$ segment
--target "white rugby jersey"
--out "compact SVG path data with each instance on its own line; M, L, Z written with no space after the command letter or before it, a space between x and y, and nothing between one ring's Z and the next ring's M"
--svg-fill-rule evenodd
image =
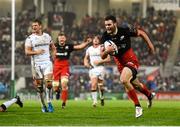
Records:
M97 60L102 60L101 56L100 56L100 45L98 47L95 48L93 46L91 46L86 50L86 54L88 54L89 55L90 63L93 67L96 67L97 65L94 64L94 61L97 61ZM98 66L99 66L99 65Z
M45 50L45 53L37 55L32 55L31 58L31 62L34 63L48 61L50 61L50 44L52 43L52 39L50 35L46 33L43 33L43 34L39 36L40 35L32 34L26 39L25 43L25 47L32 47L32 50L35 50L33 51L41 49Z

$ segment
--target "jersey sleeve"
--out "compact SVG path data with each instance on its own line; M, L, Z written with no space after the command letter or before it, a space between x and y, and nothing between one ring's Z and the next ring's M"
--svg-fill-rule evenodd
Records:
M128 35L134 37L138 36L137 33L137 29L133 26L129 25L125 28Z
M52 37L49 35L50 44L51 43L53 43Z
M25 41L25 47L32 47L32 42L29 36Z
M53 43L52 37L48 34L47 33L48 39L48 40L50 44Z
M69 52L72 52L74 49L74 45L72 44L68 44L69 48Z
M89 49L91 48L87 48L86 53L86 55L89 55Z
M107 40L106 37L107 36L106 33L103 33L102 38L101 36L100 43L103 44L105 44L103 43Z

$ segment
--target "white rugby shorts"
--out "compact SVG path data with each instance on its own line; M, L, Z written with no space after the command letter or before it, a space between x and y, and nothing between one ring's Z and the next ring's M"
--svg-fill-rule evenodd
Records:
M44 62L37 62L33 65L32 66L32 74L35 79L40 79L44 78L44 76L48 74L52 74L53 72L53 66L51 61L44 61L46 62L42 61Z
M99 67L94 67L89 70L89 74L90 78L96 77L101 80L104 80L105 70L103 66L97 66Z

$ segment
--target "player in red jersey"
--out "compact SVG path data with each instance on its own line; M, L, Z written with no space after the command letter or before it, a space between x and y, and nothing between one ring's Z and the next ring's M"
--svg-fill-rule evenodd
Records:
M64 108L65 107L68 96L68 87L67 85L69 81L69 74L70 76L69 67L69 61L70 53L75 50L80 50L84 48L90 43L92 42L92 40L91 38L87 38L85 42L78 45L68 44L66 42L67 39L65 34L64 33L60 33L58 36L58 43L55 44L56 50L56 52L54 54L55 58L54 59L53 78L53 84L54 90L55 92L59 92L59 82L61 85L61 90L62 88L61 94L62 104L62 108Z
M4 104L0 105L0 112L3 112L7 110L7 108L8 108L15 103L18 104L22 109L23 105L22 101L21 101L19 96L17 96L12 99L3 103Z
M144 39L148 46L152 54L154 54L155 50L153 45L147 34L143 31L142 30L131 27L118 27L117 25L116 18L113 16L107 16L105 19L105 24L106 32L102 35L101 42L103 43L108 40L110 40L116 44L118 51L114 56L114 59L120 73L120 80L124 86L127 93L130 99L134 102L135 108L136 114L135 112L135 117L137 118L143 115L142 110L142 109L137 96L135 89L139 90L142 93L147 96L147 97L149 101L148 107L151 107L154 94L149 91L144 84L140 82L136 76L137 74L137 70L139 66L139 62L136 56L131 47L131 37L141 37ZM113 46L108 46L105 50L102 46L101 51L101 56L103 59L107 57L109 53L114 52L115 50Z

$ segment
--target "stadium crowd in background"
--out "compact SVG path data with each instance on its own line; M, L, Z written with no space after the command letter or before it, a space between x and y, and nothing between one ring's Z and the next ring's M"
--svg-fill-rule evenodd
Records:
M136 52L137 56L141 57L140 63L144 65L151 65L149 66L159 65L165 62L167 58L168 50L173 36L174 30L176 26L176 20L177 20L172 11L156 11L152 9L154 8L149 8L149 11L147 11L147 16L146 18L131 16L133 15L128 15L125 11L117 10L109 10L108 9L107 14L113 14L117 17L117 21L119 25L125 25L130 24L134 25L143 29L148 33L153 33L150 35L153 41L156 48L157 54L155 59L147 55L149 53L143 48L137 48L139 47L143 47L143 43L137 43L132 47L136 49ZM89 34L101 34L104 29L103 22L103 16L100 16L97 12L96 15L91 17L87 15L83 18L80 25L78 25L75 21L72 26L72 27L64 30L64 31L69 39L74 41L76 44L79 40L82 41L84 37L85 36ZM16 63L19 64L28 64L28 60L20 57L17 57L22 53L23 53L21 49L24 47L22 45L25 38L30 32L30 30L29 25L31 21L35 16L35 12L31 9L23 11L22 12L18 14L17 19L16 38L18 47L17 48L16 53L17 51L17 56ZM9 17L4 17L4 18L0 20L1 21L1 25L0 25L3 29L1 32L0 40L4 41L8 40L9 42L10 38L10 25L11 19L10 21ZM83 62L81 57L77 58L76 56L82 52L74 53L76 52L72 53L73 56L71 61L75 65L81 65L84 63ZM2 59L0 62L3 62L0 64L10 64L10 61L6 59ZM2 44L2 49L6 49L6 50L10 48L10 46L4 42L7 46L3 45ZM45 29L51 34L50 28L47 27L43 29ZM46 17L41 16L40 19L45 20ZM136 41L140 41L142 40L136 39L134 40ZM10 54L8 58L10 59ZM78 61L79 62L74 62L74 61ZM2 51L2 53L6 53L4 52ZM6 22L6 24L3 23ZM18 44L20 43L21 45ZM146 58L148 59L143 59ZM72 60L75 59L77 60Z
M117 10L113 9L107 10L106 14L112 14L117 17L117 21L119 25L124 25L131 24L144 29L147 33L151 33L150 36L156 48L156 56L152 58L145 49L144 43L140 43L138 42L143 40L138 39L134 39L137 43L134 43L133 48L135 52L140 59L140 64L148 66L158 66L165 63L167 58L168 52L169 47L170 47L176 25L176 21L177 19L172 11L166 11L168 10L160 11L162 10L156 11L152 8L148 8L147 17L143 18L139 16L129 14L125 11L120 9ZM24 52L23 47L24 49L24 40L30 33L30 29L29 25L35 17L35 10L36 9L32 8L27 10L23 10L19 12L16 18L16 54L15 59L17 65L29 65L30 61L29 56L23 56ZM84 38L87 34L102 34L104 29L103 22L103 15L96 13L93 17L87 15L82 19L80 25L73 21L73 25L64 31L69 39L74 41L74 44L76 44ZM10 32L11 22L10 13L5 17L0 18L0 44L1 42L0 49L0 64L3 67L11 64L11 46L10 39L11 37ZM175 90L179 90L180 88L178 84L180 75L179 73L169 76L171 77L164 78L159 74L155 79L155 83L159 86L165 86L159 89L163 91ZM122 90L121 86L116 84L117 78L110 75L105 75L105 83L108 90L114 92L119 91L116 89ZM77 75L73 75L69 78L74 79L79 79L77 80L72 80L70 83L72 82L77 85L71 87L73 91L84 91L84 90L88 91L89 84L86 80L84 86L80 82L79 84L80 80ZM85 54L84 49L83 51L73 52L70 58L70 64L75 65L83 65L83 54ZM2 76L1 77L0 82L4 82L4 84L8 85L11 83L8 80L4 81L4 79L9 79L11 73L3 74L7 72L0 72ZM45 27L44 29L51 35L51 28ZM40 16L41 21L46 21L47 17L45 16ZM89 76L84 74L80 76L84 78L85 79ZM178 58L175 64L179 66L179 60ZM146 77L140 77L144 79L146 83ZM174 84L169 85L172 81ZM77 96L80 93L76 92ZM81 88L81 90L78 89Z

